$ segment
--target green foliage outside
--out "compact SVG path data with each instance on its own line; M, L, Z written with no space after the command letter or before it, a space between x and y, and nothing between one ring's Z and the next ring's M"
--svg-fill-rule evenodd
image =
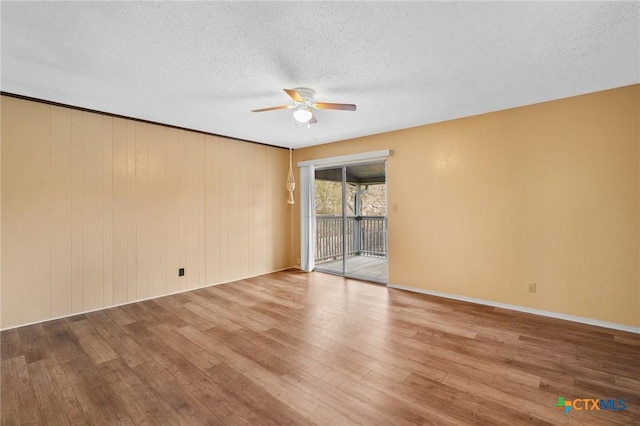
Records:
M332 181L315 180L315 193L316 215L328 215L341 216L342 212L341 203L342 205L341 183ZM366 216L386 216L386 203L385 184L374 184L376 185L361 186L362 202L361 215ZM346 189L347 209L347 216L351 216L355 215L355 202L354 200L357 188L355 184L348 184Z

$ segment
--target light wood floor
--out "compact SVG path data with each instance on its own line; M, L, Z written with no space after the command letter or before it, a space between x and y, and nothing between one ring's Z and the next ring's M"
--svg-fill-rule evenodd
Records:
M321 273L289 271L7 331L1 333L1 414L2 424L251 424L325 424L329 425L464 424L558 424L619 425L640 423L640 339L637 335L400 291ZM566 415L554 408L558 398L624 398L627 411L571 411Z
M367 279L377 282L386 284L388 281L388 259L375 257L355 255L348 257L346 267L347 275L356 276L360 278ZM325 262L316 263L316 269L321 270L337 271L342 272L343 263L342 259Z

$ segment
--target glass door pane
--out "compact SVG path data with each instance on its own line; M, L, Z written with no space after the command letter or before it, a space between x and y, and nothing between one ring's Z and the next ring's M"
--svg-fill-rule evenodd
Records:
M345 189L345 229L345 238L347 250L344 275L387 284L388 280L387 239L387 216L385 162L351 165L345 167L346 184Z
M343 167L327 169L316 169L315 174L315 203L316 225L315 258L315 270L344 275L344 237L343 202L344 198L343 189Z
M387 284L388 280L386 190L386 162L375 162L315 170L315 217L316 221L315 250L315 270Z

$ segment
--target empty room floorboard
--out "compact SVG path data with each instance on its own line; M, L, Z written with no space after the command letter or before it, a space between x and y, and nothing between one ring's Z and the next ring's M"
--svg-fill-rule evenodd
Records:
M504 424L611 425L640 424L640 335L404 291L328 274L289 270L2 332L0 421L2 425L37 424L249 424L316 424L337 425L360 424ZM567 414L555 407L560 396L569 401L576 399L624 400L625 410L572 410Z

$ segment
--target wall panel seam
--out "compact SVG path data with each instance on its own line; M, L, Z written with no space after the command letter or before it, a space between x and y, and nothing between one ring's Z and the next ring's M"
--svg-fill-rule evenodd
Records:
M52 290L53 286L52 277L52 201L53 184L52 180L53 174L53 163L52 159L53 153L53 148L52 139L53 135L52 128L53 124L52 111L52 107L48 105L47 109L49 114L49 139L50 143L49 154L49 183L50 181L49 190L49 267L49 318L53 310L52 304L53 300Z
M20 275L19 273L20 281L20 304L19 302L20 310L20 322L23 323L23 305L24 301L22 273L22 248L23 242L22 227L22 221L23 199L22 201L23 191L22 166L23 148L23 108L24 102L20 100L19 107L19 113L20 125L18 146L19 156L19 162L20 190L18 195L19 205L19 210L20 214L18 215L19 227L19 234L20 236L19 241L20 247L19 252L19 261Z
M81 306L84 307L84 251L85 247L84 242L84 201L85 181L84 177L85 169L84 152L85 130L85 114L81 112L81 153L80 157L81 161L81 166L82 174L81 172L80 213L81 211L80 220L81 237L80 240L81 247L80 254L80 274L81 278L80 282L81 284L80 288L81 302Z

